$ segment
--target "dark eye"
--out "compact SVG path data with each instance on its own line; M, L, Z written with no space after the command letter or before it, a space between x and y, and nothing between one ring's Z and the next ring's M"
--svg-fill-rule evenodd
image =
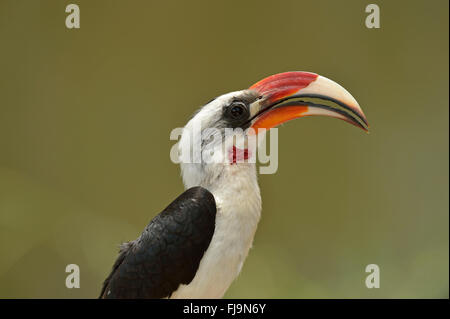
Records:
M245 103L238 101L234 101L229 107L227 112L230 118L235 119L240 119L248 116L248 112Z

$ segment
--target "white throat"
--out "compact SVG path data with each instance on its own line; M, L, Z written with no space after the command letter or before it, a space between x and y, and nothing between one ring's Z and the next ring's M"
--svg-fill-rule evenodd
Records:
M261 199L257 178L255 164L247 163L239 163L237 164L208 164L203 167L199 164L182 164L182 174L186 188L198 185L207 188L214 196L217 208L215 232L208 248L203 257L196 275L190 284L181 286L177 291L172 294L171 298L222 298L224 294L234 279L238 276L248 252L251 247L261 212Z

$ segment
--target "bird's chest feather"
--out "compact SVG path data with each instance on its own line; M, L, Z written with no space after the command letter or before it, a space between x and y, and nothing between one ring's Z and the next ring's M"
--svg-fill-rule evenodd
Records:
M217 208L215 231L210 244L203 257L198 270L193 280L187 285L183 285L172 294L171 298L221 298L232 282L236 278L251 247L258 222L260 218L261 206L261 201L259 189L256 179L256 174L250 170L244 172L233 167L225 173L228 183L216 182L214 187L209 188L215 197Z

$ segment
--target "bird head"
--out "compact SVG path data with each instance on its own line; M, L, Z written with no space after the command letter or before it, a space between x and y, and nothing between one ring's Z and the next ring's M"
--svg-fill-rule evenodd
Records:
M313 73L296 71L272 75L254 84L247 89L224 94L212 100L201 108L191 119L185 127L179 143L180 154L186 154L187 149L190 153L190 161L181 159L183 178L187 187L199 185L205 174L218 174L217 165L228 165L236 160L236 156L246 159L249 155L246 148L236 148L237 141L242 145L246 145L249 137L256 136L261 132L291 120L302 117L316 115L338 118L367 131L368 125L365 115L355 99L346 89L328 78Z

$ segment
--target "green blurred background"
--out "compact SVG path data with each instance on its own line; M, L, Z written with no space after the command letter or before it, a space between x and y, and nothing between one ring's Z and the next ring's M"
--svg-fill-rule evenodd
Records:
M173 142L168 139L171 129L183 126L196 108L217 95L246 87L268 75L289 70L304 70L318 73L341 83L358 99L372 127L369 135L342 121L324 118L307 118L288 123L279 130L279 172L259 177L263 200L262 219L244 269L224 297L233 298L388 298L449 297L449 242L448 53L448 1L376 1L381 10L381 29L368 29L364 26L366 1L157 1L36 1L0 0L0 298L96 298L117 254L118 244L136 238L150 220L183 190L178 167L168 159ZM65 27L65 5L74 2L81 8L81 30L70 30ZM72 262L81 267L81 289L65 288L65 267ZM381 270L381 289L365 288L365 265L377 263Z

